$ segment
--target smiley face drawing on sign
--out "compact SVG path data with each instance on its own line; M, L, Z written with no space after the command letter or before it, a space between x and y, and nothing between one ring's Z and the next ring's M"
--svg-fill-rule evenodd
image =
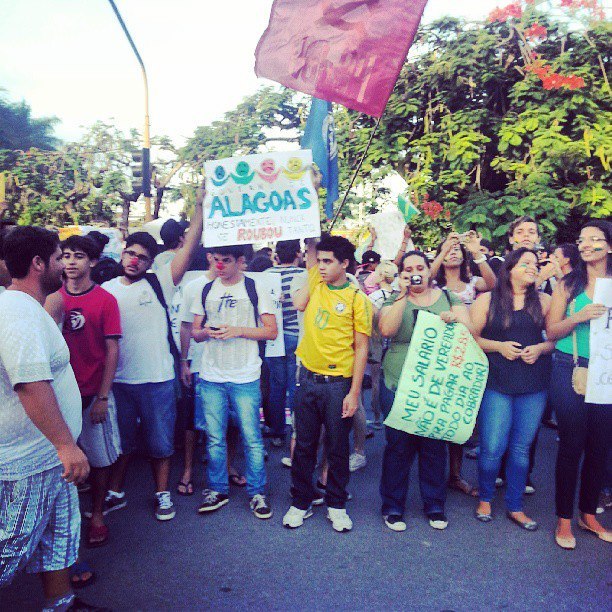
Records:
M250 171L250 167L247 162L241 161L237 165L234 173L230 174L232 178L236 184L245 185L250 183L254 177L255 173Z
M220 165L216 167L214 172L215 176L212 179L213 184L218 187L222 186L229 180L229 176L228 176L224 167Z
M257 171L258 176L263 180L269 183L275 182L280 173L280 169L276 169L275 161L272 159L263 160L260 166L261 171Z
M286 169L283 169L283 173L289 178L293 180L299 180L306 173L307 167L303 165L303 160L297 157L293 157L288 159Z

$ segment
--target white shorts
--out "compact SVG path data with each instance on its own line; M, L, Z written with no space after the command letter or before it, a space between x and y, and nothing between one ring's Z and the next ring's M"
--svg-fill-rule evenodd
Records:
M121 453L121 446L119 430L117 422L116 407L114 396L109 393L107 418L103 423L93 424L91 420L91 408L95 400L95 397L83 412L82 419L82 430L78 440L78 444L86 455L92 468L102 468L113 465Z

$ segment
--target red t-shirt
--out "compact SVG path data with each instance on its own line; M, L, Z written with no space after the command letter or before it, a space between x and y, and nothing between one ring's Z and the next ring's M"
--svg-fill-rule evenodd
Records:
M115 297L98 285L94 285L90 290L78 295L71 295L63 286L60 290L63 297L64 309L63 335L70 350L70 361L82 396L96 395L101 385L106 355L105 338L121 336L121 329L119 309Z

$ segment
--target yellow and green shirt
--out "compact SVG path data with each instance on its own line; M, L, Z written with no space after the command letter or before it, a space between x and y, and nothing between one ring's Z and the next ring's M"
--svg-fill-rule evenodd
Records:
M349 282L339 287L329 285L323 282L316 266L309 270L308 276L310 299L304 314L304 335L295 353L307 369L315 373L348 377L352 377L354 357L354 331L370 336L372 327L372 306L366 295Z

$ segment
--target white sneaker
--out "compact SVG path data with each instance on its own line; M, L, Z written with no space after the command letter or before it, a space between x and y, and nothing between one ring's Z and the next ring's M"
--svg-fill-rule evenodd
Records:
M365 467L367 465L367 461L366 456L355 452L350 455L349 460L349 468L350 472L354 472Z
M312 507L310 507L306 510L302 510L295 507L296 506L291 506L284 516L283 519L283 526L293 529L298 528L303 525L305 519L310 518L313 514Z
M291 468L292 466L292 461L291 457L283 457L281 460L281 465L287 468Z
M334 530L341 532L347 532L351 530L353 526L353 524L345 509L328 508L328 512L327 517L332 523Z

